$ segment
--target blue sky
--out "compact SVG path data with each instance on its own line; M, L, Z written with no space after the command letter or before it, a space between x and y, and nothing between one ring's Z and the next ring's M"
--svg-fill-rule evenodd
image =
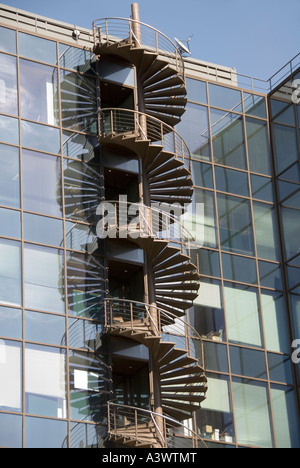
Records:
M193 33L193 38L190 43L193 57L198 59L236 68L239 73L253 76L258 78L267 79L300 51L300 0L168 0L139 0L141 21L149 24L160 30L173 40L175 36L183 40L187 39L189 35ZM5 0L4 4L44 16L90 29L93 20L104 17L129 17L132 0Z

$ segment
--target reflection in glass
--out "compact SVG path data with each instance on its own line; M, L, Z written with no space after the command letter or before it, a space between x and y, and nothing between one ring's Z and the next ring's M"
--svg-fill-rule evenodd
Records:
M96 227L91 225L75 224L70 222L66 222L66 249L77 250L91 254L99 250L103 246L100 242L97 236L96 231Z
M188 100L204 104L208 103L207 102L206 82L201 82L201 81L189 78L186 78L186 82L187 90Z
M281 267L277 264L259 261L259 266L260 282L261 286L275 289L279 290L283 290Z
M241 92L237 90L213 84L209 84L209 90L210 104L211 106L226 109L237 112L242 112L242 103Z
M273 184L272 179L256 175L251 174L251 182L252 194L253 198L254 198L268 202L274 202L273 188Z
M15 449L22 448L22 416L15 415L11 414L0 413L0 446L4 448L8 448Z
M290 353L290 341L287 326L287 320L285 302L283 295L279 293L266 291L262 291L261 297L262 305L262 311L264 324L266 347L269 351Z
M72 252L67 252L68 284L68 297L69 313L72 315L89 318L100 319L101 321L104 294L106 293L105 288L105 283L106 271L103 265L103 260L94 256L86 254L79 254Z
M70 351L69 359L70 373L70 396L71 412L70 416L72 419L100 422L107 416L107 401L110 395L109 388L109 378L110 372L109 367L106 362L106 358L98 354L90 353L86 353L78 351Z
M28 311L25 311L25 339L29 341L42 342L47 344L56 345L60 345L64 344L63 340L65 333L65 318L54 315L40 313Z
M299 242L299 231L300 211L291 209L282 207L281 209L282 223L284 235L284 243L287 260L293 257L298 254L300 249Z
M191 214L192 222L192 229L188 228L191 233L192 230L195 236L195 240L200 242L202 247L203 246L216 248L217 244L216 230L215 211L215 207L214 196L213 192L196 188L194 191L193 202L188 208L188 213ZM199 206L204 208L204 214L197 209ZM187 225L188 227L189 218L187 220Z
M92 133L97 133L97 96L95 79L61 69L60 74L62 124L63 127Z
M251 216L250 205L249 201L225 195L218 194L218 206L220 230L220 236L222 249L227 251L250 255L254 255L254 243Z
M0 379L1 383L0 390L0 410L18 412L22 411L22 344L17 342L0 339ZM0 445L2 446L1 440L0 438ZM0 430L0 436L1 434L1 428Z
M0 176L0 204L17 208L20 207L20 185L19 162L19 149L5 145L0 145L0 163L1 167Z
M232 383L233 393L233 402L235 409L235 416L237 439L237 443L245 445L251 445L263 448L272 448L273 444L270 416L270 404L268 394L267 384L261 382L242 379L234 378Z
M270 175L272 174L271 166L270 149L267 123L254 119L246 117L246 126L248 146L249 159L249 163L250 171L252 172Z
M74 348L84 349L95 352L99 350L102 346L102 339L101 335L103 332L103 328L101 324L89 320L75 319L69 318L68 323L68 343L69 347Z
M36 215L28 213L23 213L24 235L24 239L28 241L45 244L53 246L58 246L63 247L63 225L62 221L55 219Z
M254 259L247 258L245 257L227 254L222 254L223 274L225 279L246 283L257 284L257 280L256 263Z
M269 368L270 380L284 383L293 384L293 380L292 367L290 356L282 355L278 354L268 353L268 362Z
M232 170L216 166L215 168L216 188L218 191L227 192L247 197L249 197L248 181L248 177L247 173Z
M194 185L207 188L213 188L212 166L198 161L192 160L192 165L193 177Z
M18 119L14 118L7 117L2 115L0 115L0 141L4 142L5 143L17 145L19 144L19 123Z
M0 27L0 50L4 52L13 53L11 54L16 54L16 32L13 30L4 27Z
M296 129L289 127L281 125L273 124L274 143L276 160L277 168L277 173L280 173L287 168L293 163L298 160L297 139L296 133Z
M25 419L25 448L61 448L65 446L65 441L67 437L68 427L67 422L55 420L39 418L27 417Z
M22 146L34 149L51 153L60 154L60 132L58 128L51 127L34 123L33 122L21 121L22 141Z
M220 277L220 270L219 253L214 251L207 250L202 248L198 250L199 264L199 273L202 275L209 276Z
M225 283L224 291L226 312L227 328L228 338L230 342L238 344L244 344L257 347L261 347L263 345L258 295L258 291L254 288L227 283Z
M273 206L268 205L260 203L253 202L254 222L256 238L257 253L258 257L266 259L275 261L279 260L279 248L276 229L275 215Z
M20 212L2 208L0 208L0 236L16 238L21 238L21 217Z
M23 197L24 209L35 212L61 217L62 213L61 186L60 185L61 170L60 159L55 157L26 150L23 150L22 158L23 160Z
M34 60L38 61L45 62L55 65L57 64L57 58L56 43L39 37L19 32L19 54L24 57Z
M201 410L196 413L197 426L199 435L200 435L206 439L231 443L234 442L234 431L232 409L229 380L227 376L216 375L208 373L208 378L209 392L207 393L207 397L201 405Z
M293 126L295 126L295 118L294 107L291 101L288 103L284 101L280 101L272 99L271 102L271 106L273 121L277 123L281 123Z
M22 310L5 307L0 307L0 336L11 338L22 339ZM0 444L1 446L1 441Z
M18 115L18 106L17 83L17 65L16 58L4 54L0 54L0 112L7 114Z
M210 142L208 115L208 111L206 107L195 104L187 103L186 111L181 121L176 128L179 133L185 140L193 157L200 160L208 161L211 159Z
M66 368L65 370L66 363L64 351L60 349L30 344L26 344L25 355L25 382L26 412L32 414L51 417L66 418Z
M228 364L227 349L226 345L218 344L214 342L210 342L204 341L205 359L205 363L206 369L211 371L224 372L228 373L229 371Z
M21 114L22 118L28 119L51 125L59 125L58 112L58 105L57 92L58 82L56 69L45 65L39 64L25 60L20 60L20 86Z
M212 135L213 143L214 161L220 164L241 169L246 169L246 160L245 141L243 123L243 119L239 115L212 109L210 111L211 115Z
M107 427L102 427L98 424L71 423L71 431L70 435L71 437L70 448L105 448L105 441L107 438Z
M96 148L98 144L97 138L91 136L74 133L67 131L63 131L63 154L71 158L78 159L86 163L88 163L94 159L97 154Z
M63 314L65 312L64 297L63 253L55 249L37 246L27 244L24 250L24 271L25 307L32 309L38 309L46 311L59 313Z
M244 103L245 113L249 115L266 119L267 118L266 109L266 101L265 97L260 96L244 92Z
M93 73L96 60L96 56L90 50L78 48L63 44L59 44L59 54L60 66L64 68L69 68L81 73Z
M297 415L298 413L294 388L279 385L271 384L271 392L272 406L274 419L276 440L278 448L300 448L299 423Z
M108 80L129 86L135 86L135 77L134 68L130 66L124 64L120 64L103 60L99 61L99 74L102 79Z
M233 374L241 375L261 379L267 379L266 364L265 357L265 353L263 352L235 346L230 346L230 352L231 370Z
M21 290L21 244L18 242L0 239L0 302L4 304L21 306L22 295Z

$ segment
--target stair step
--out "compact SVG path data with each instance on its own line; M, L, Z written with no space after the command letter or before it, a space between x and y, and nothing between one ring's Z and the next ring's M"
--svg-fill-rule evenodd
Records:
M159 361L171 350L175 347L176 343L170 342L165 342L161 341L159 346L159 350L157 358L158 362Z
M155 112L150 110L146 108L145 111L148 115L158 119L164 122L171 127L175 127L181 121L180 117L169 115L162 113Z
M173 116L177 116L180 117L185 112L185 108L177 107L170 105L169 107L168 105L164 106L159 105L149 104L146 102L145 105L147 109L147 111L155 111L156 113L165 114L169 114Z
M184 84L183 79L178 76L179 75L175 75L170 78L155 84L148 86L144 86L144 91L146 92L150 92L164 89L182 85Z
M204 400L204 396L197 395L193 394L186 395L176 394L171 395L164 393L161 394L162 400L169 400L169 402L174 401L174 400L177 402L199 402L199 404Z
M144 76L143 82L144 88L148 87L153 84L160 82L168 78L173 77L176 73L173 69L167 66L165 66L165 67L150 77L146 79Z
M158 285L162 284L161 285L169 283L176 283L179 281L183 282L188 281L199 281L199 274L196 272L190 272L192 273L187 272L189 273L184 273L178 274L175 276L166 276L163 278L158 278L155 280L155 284Z
M176 395L173 394L177 392L182 393L190 393L188 394L195 393L206 393L207 389L207 387L203 386L194 386L188 385L179 387L175 387L163 385L162 387L162 391L165 395L169 393L170 393L170 397L173 398L173 396L176 400Z
M202 368L198 365L193 365L195 366L186 367L182 369L169 371L165 372L163 369L161 372L161 380L163 381L179 377L188 375L190 376L194 375L198 373L203 376L204 369Z
M160 174L168 172L182 168L183 164L182 162L177 159L173 158L164 164L159 166L155 169L149 170L148 175L149 179L152 179L156 177L156 175L160 175Z
M180 410L181 410L187 413L191 413L197 410L199 410L200 406L200 404L198 405L191 404L178 401L171 401L168 399L162 399L162 404L168 407L173 408Z
M179 370L183 368L184 367L189 366L192 364L197 364L198 362L198 360L189 356L186 356L186 357L179 359L175 362L173 362L170 364L163 366L160 370L160 374L161 374L174 370L178 369Z
M150 185L153 182L157 182L164 181L167 179L174 179L179 178L183 176L190 176L190 174L188 170L184 167L180 167L182 168L174 170L168 172L164 172L162 175L153 177L149 177L150 181Z
M183 97L172 96L168 97L163 97L159 98L159 97L150 96L145 98L146 107L151 108L150 105L154 105L173 106L185 106L187 103L187 98Z
M186 384L188 378L188 383L190 384L195 383L207 383L207 379L205 375L203 374L198 376L193 376L189 375L187 379L185 375L184 378L171 379L167 380L166 379L162 380L162 385L164 388L166 387L171 389L173 385L178 385L182 386Z
M148 79L154 75L152 74L157 74L158 72L166 67L166 62L164 62L161 60L157 58L153 61L152 60L151 68L147 67L146 72L143 74L142 79L143 83L147 82Z
M165 89L157 91L153 91L149 92L146 89L144 93L145 99L146 99L166 97L173 97L177 96L186 97L187 93L185 86L177 86L179 87L174 87L169 89Z
M162 297L157 297L157 302L162 308L166 308L166 306L171 306L174 314L180 316L184 315L184 312L182 315L178 315L180 314L180 310L185 311L193 306L192 301L177 301Z
M182 350L174 347L174 349L172 350L159 360L159 366L161 367L165 365L174 361L180 357L187 355L188 351L186 350Z
M191 177L188 176L180 179L177 178L173 179L168 179L168 180L155 183L155 182L152 183L150 189L153 190L158 190L172 188L177 188L189 186L193 191L193 181Z
M155 278L161 278L165 277L170 276L170 277L177 274L184 273L188 274L191 272L197 272L197 270L196 266L191 263L186 263L184 264L179 266L166 269L159 272L155 273Z

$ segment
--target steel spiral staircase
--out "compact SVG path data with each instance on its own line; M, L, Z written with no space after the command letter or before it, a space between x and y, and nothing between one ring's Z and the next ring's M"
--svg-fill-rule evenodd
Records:
M139 447L180 447L183 439L177 436L181 433L195 447L205 446L200 437L181 423L198 410L207 390L203 356L203 348L200 336L183 318L197 296L200 285L198 269L191 261L190 246L192 238L179 221L180 217L168 215L168 208L175 203L180 209L180 215L184 213L186 205L191 203L193 193L190 154L185 142L173 128L179 121L185 110L186 94L183 60L175 45L159 31L136 20L119 18L108 18L94 22L94 53L100 57L115 56L136 66L139 88L143 88L143 98L138 102L143 112L117 108L99 109L99 141L102 146L111 149L120 148L141 158L144 177L144 189L148 189L148 195L142 203L137 204L134 216L129 215L126 207L126 223L120 217L121 202L106 201L105 211L110 204L115 213L109 225L105 225L106 235L113 231L117 237L130 240L144 249L151 264L156 305L114 298L105 299L105 329L111 335L125 337L147 346L158 367L162 413L158 414L154 412L108 402L108 425L110 440L120 446ZM152 208L156 203L159 208Z

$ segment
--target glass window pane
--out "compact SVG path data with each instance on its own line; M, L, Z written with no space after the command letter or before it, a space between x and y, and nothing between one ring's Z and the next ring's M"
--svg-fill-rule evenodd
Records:
M213 371L224 372L229 373L228 364L227 349L226 345L214 343L215 342L208 342L204 341L205 359L205 365L207 370Z
M264 177L251 174L251 178L252 196L257 199L269 202L273 202L274 200L273 189L273 184L272 179L271 179Z
M95 226L80 224L75 224L70 222L66 222L66 235L65 240L67 249L76 250L87 253L91 254L97 251L99 252L99 247L102 252L103 244L99 245L99 241L96 232Z
M5 307L0 307L0 336L11 338L22 339L22 310Z
M20 86L21 114L22 118L28 119L51 125L55 125L59 124L58 111L57 88L57 69L45 65L39 64L25 60L20 60Z
M26 412L37 415L62 418L66 418L66 362L65 355L61 349L29 344L26 344L25 355L25 382L26 404Z
M249 197L248 181L248 177L247 173L232 170L219 167L215 167L216 188L218 191L227 192L243 196Z
M0 208L0 236L16 238L21 238L21 217L20 212L2 208Z
M64 290L63 259L62 252L54 249L32 245L25 245L24 256L25 307L32 309L38 309L51 312L61 313L65 313L64 298Z
M71 158L78 159L86 163L88 163L96 157L98 153L96 148L98 144L97 138L96 137L81 135L83 134L72 133L67 131L63 131L63 154Z
M227 327L228 339L233 343L251 345L257 347L262 347L263 343L262 338L261 324L259 307L258 292L256 289L248 287L225 283L225 289L224 287Z
M255 231L256 237L257 255L262 258L275 261L279 260L279 246L277 238L276 226L274 208L271 206L260 203L255 202L253 203L254 219Z
M8 448L17 449L22 448L22 416L15 415L11 414L0 413L0 446L3 448Z
M62 124L63 127L86 132L97 133L97 101L96 84L95 79L64 70L61 70L60 75Z
M56 66L57 62L57 58L56 43L45 39L20 32L19 35L19 52L20 56L39 61L44 62L50 63Z
M16 32L13 30L4 27L0 27L0 50L4 51L9 53L16 54Z
M244 101L245 113L252 116L266 119L267 118L266 109L266 102L265 97L263 97L256 95L251 94L244 92Z
M201 280L201 286L198 297L194 300L194 305L189 314L190 322L192 326L196 329L203 339L208 339L219 342L226 340L225 329L225 321L222 300L222 296L221 283L216 280L210 280L203 277Z
M60 134L59 129L38 124L30 122L21 121L22 139L22 146L51 153L60 154Z
M199 249L198 253L199 261L199 271L201 275L209 276L220 277L220 270L219 253L217 252L203 249Z
M203 246L215 248L217 245L215 216L215 205L213 192L195 188L194 195L192 204L188 208L188 212L184 219L185 227L194 237L200 246Z
M283 290L283 288L281 268L279 265L271 263L259 261L259 265L260 283L262 287L272 288L275 289L279 290Z
M271 387L272 406L274 419L276 440L278 448L299 448L300 444L298 412L297 408L295 392L293 388L273 384Z
M62 221L46 217L25 213L23 214L24 232L24 240L29 241L50 245L63 247L63 225Z
M0 112L7 114L18 115L18 105L17 82L17 65L16 58L2 54L0 54Z
M19 162L19 149L5 145L0 145L0 163L1 167L0 176L0 204L17 208L21 207L20 206L20 185Z
M23 157L23 201L25 210L47 214L53 216L62 217L62 212L61 188L60 183L61 177L60 158L58 158L25 150L23 150L22 159Z
M17 145L19 144L19 123L18 119L14 118L7 117L2 115L0 115L0 141L4 142L5 143Z
M198 432L198 434L207 439L231 443L234 442L234 433L232 409L229 381L228 377L220 375L209 374L207 375L208 379L209 391L207 397L201 405L201 411L196 412L196 417Z
M269 368L270 380L278 382L293 384L293 380L292 367L291 363L290 356L288 356L277 354L268 353L268 360Z
M249 201L225 195L218 194L218 207L220 231L220 236L222 249L227 251L250 255L254 255L254 243L251 216L250 205Z
M28 341L42 342L47 344L56 345L61 345L65 344L65 318L54 315L38 313L37 312L25 311L25 339Z
M60 66L64 68L73 69L81 73L94 73L95 64L96 60L96 56L92 52L91 50L82 49L63 44L59 44L59 54Z
M68 427L66 422L48 419L28 417L25 418L25 448L61 448L65 447L68 431Z
M1 383L0 390L0 409L2 410L18 412L22 411L22 345L21 343L0 339L0 379Z
M298 254L300 249L299 244L299 231L300 215L299 211L282 207L281 209L282 223L284 235L284 242L286 254L287 259L288 259Z
M195 186L198 186L208 188L213 188L213 184L212 167L211 165L196 161L192 160L193 180Z
M273 121L277 123L281 123L289 125L295 126L295 116L294 107L291 102L291 104L281 101L273 100L272 98L271 103Z
M209 84L209 91L210 105L215 107L219 107L225 109L238 112L242 112L242 103L241 92L237 90L224 87L212 84Z
M200 159L208 162L211 159L210 142L208 115L208 111L206 107L195 104L188 103L184 114L181 121L176 128L179 133L185 140L193 157L196 159Z
M257 280L256 263L254 259L232 255L226 254L222 254L223 274L225 279L246 283L257 284Z
M206 104L207 100L206 83L198 80L187 78L186 79L187 92L188 100L191 101L197 102L199 103Z
M4 304L13 305L21 305L22 296L21 289L21 244L17 242L1 239L0 240L0 302Z
M263 174L270 175L272 174L270 153L270 149L267 124L258 120L250 118L246 118L246 126L248 146L249 159L249 163L250 171Z
M294 162L298 160L297 138L296 133L296 129L290 127L279 125L273 125L274 143L277 168L277 173L281 173Z
M260 351L253 350L240 347L230 346L230 352L231 370L233 374L241 375L261 379L267 379L266 364L265 357L265 353Z
M106 426L102 427L98 424L97 425L80 423L71 423L71 428L70 435L71 437L70 448L93 448L97 449L105 447L105 442L107 438L107 430Z
M210 110L211 115L212 135L213 143L214 161L220 164L241 169L247 169L246 161L245 140L243 122L242 117L232 113L227 113L213 109Z
M73 348L86 349L90 351L99 351L103 344L99 338L101 333L103 333L103 326L100 324L90 320L72 319L71 316L68 320L69 329L68 327L68 343L69 347Z
M101 79L108 80L129 86L135 86L135 75L134 70L132 67L112 62L101 60L99 63L99 72Z
M263 291L261 295L262 307L262 311L264 324L266 347L268 350L276 352L281 352L290 353L290 341L287 326L287 320L285 302L283 295L276 293L265 291Z
M235 417L237 437L237 443L245 445L251 445L263 448L272 448L273 444L270 416L270 409L267 384L257 382L243 379L234 378L232 385L233 391L233 396L235 411Z

